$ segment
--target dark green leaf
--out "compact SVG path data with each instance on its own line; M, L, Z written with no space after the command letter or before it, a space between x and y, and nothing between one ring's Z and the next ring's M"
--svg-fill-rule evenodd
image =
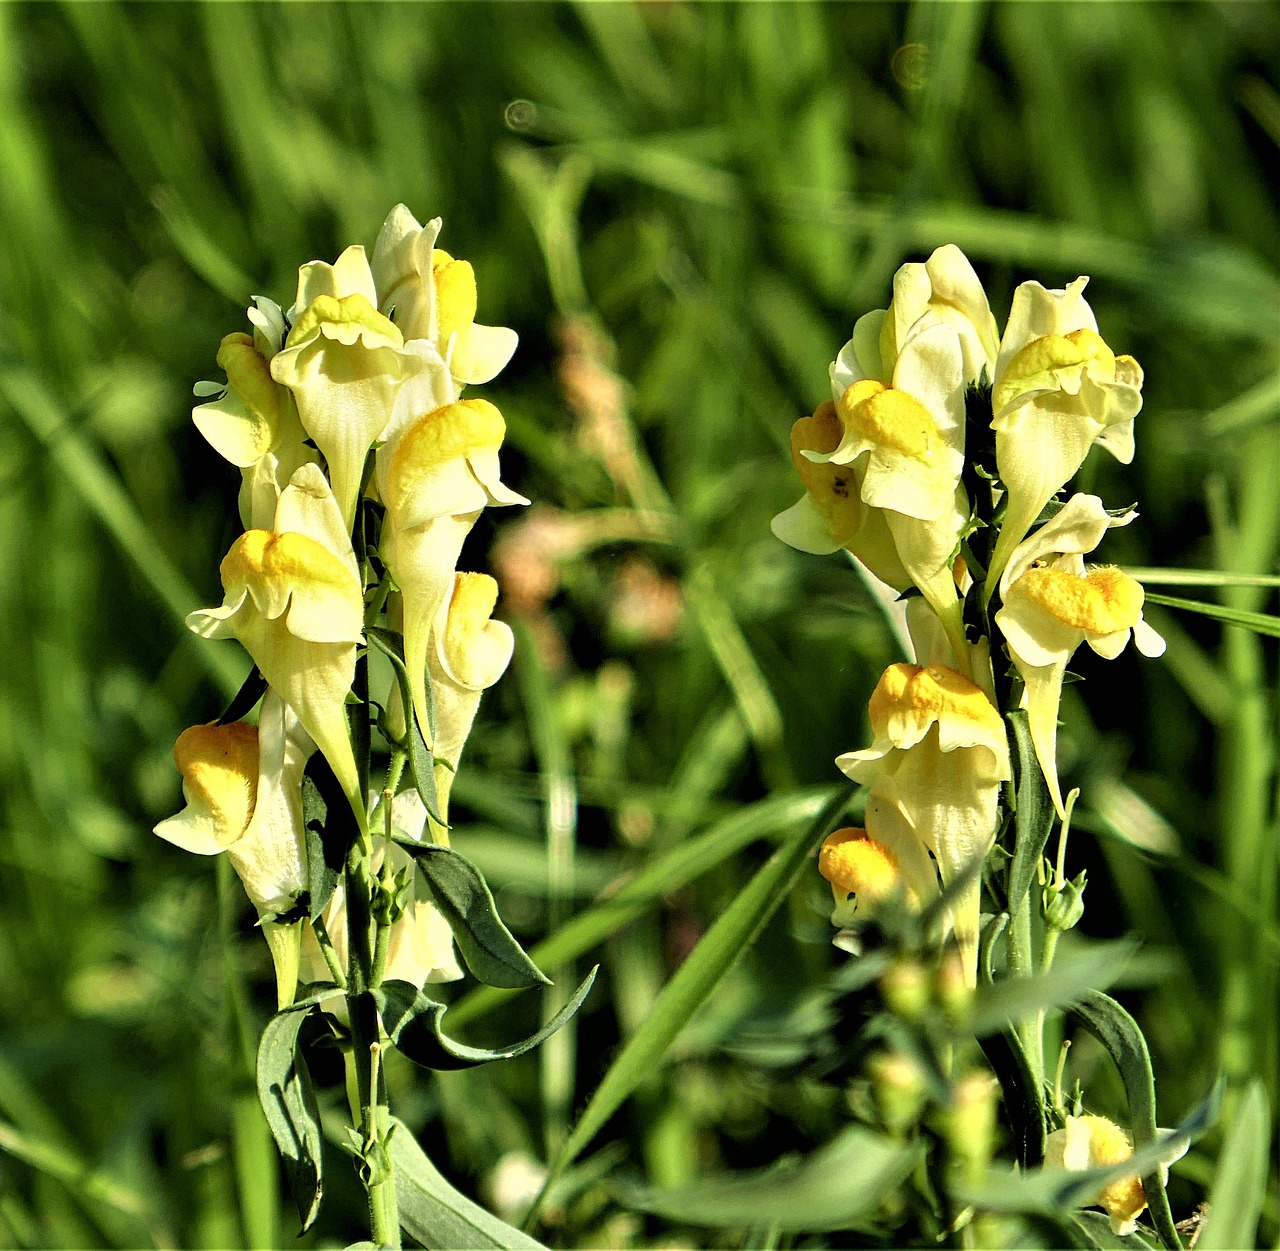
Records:
M1009 869L1009 907L1011 915L1015 915L1027 902L1033 882L1053 825L1055 814L1046 783L1032 743L1026 711L1016 710L1007 714L1017 762L1017 783L1014 854Z
M1084 1240L1084 1245L1097 1251L1150 1251L1159 1245L1136 1232L1125 1237L1112 1232L1109 1218L1097 1212L1084 1211L1074 1214L1072 1221Z
M405 1126L394 1119L389 1148L394 1170L394 1180L399 1217L403 1229L429 1251L455 1251L458 1247L482 1251L546 1251L543 1244L507 1224L457 1191L438 1171Z
M399 633L385 628L370 626L366 632L370 642L389 657L396 674L407 730L404 746L415 785L428 813L440 826L448 826L441 815L434 770L435 760L427 741L434 742L434 722L435 716L432 687L429 677L425 684L430 724L425 733L419 724L403 650L403 638Z
M1156 1100L1151 1061L1145 1040L1136 1022L1116 1001L1099 992L1092 992L1068 1010L1068 1015L1102 1043L1119 1070L1128 1100L1130 1129L1138 1156L1157 1142ZM1153 1169L1141 1178L1155 1226L1163 1244L1174 1251L1181 1247L1159 1170ZM1215 1117L1217 1108L1213 1103L1212 1110Z
M1258 1223L1265 1195L1270 1141L1270 1118L1265 1087L1260 1079L1254 1079L1247 1088L1221 1148L1213 1182L1208 1195L1208 1215L1196 1245L1198 1251L1226 1251L1254 1246Z
M449 923L467 967L481 981L491 986L516 989L552 983L532 961L499 917L491 892L479 870L453 849L433 844L422 844L403 839L397 841L414 859L436 905Z
M882 1199L897 1188L913 1169L923 1150L923 1143L901 1144L858 1127L851 1127L806 1159L670 1190L638 1190L622 1195L626 1205L683 1223L726 1228L772 1225L789 1232L815 1232L845 1229L874 1215Z
M332 898L350 850L360 835L350 804L323 754L317 751L310 758L303 776L301 793L302 811L307 850L309 915L312 920L320 916Z
M304 1232L312 1225L319 1211L323 1190L323 1137L318 1109L308 1069L298 1044L300 1031L315 1006L310 1004L307 1008L280 1013L267 1023L259 1044L256 1071L258 1093L266 1119L285 1165Z
M453 1070L518 1056L541 1044L575 1014L594 982L598 967L593 969L564 1006L536 1033L514 1044L494 1049L472 1047L449 1038L441 1031L441 1021L447 1006L433 1000L410 983L392 980L372 991L386 1031L397 1048L409 1059L421 1066L437 1070Z
M242 719L250 713L266 692L269 684L255 665L240 688L218 720L216 725L223 726Z

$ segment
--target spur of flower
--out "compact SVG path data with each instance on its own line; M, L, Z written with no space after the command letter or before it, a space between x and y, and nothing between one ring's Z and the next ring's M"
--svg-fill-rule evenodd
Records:
M1024 685L1023 702L1037 756L1059 816L1065 814L1056 767L1057 721L1063 681L1068 662L1081 642L1106 659L1116 658L1132 637L1139 652L1152 658L1164 653L1164 639L1143 620L1144 591L1138 581L1111 566L1086 566L1082 557L1096 548L1110 527L1127 525L1138 515L1132 510L1119 517L1110 516L1097 496L1077 494L1049 521L1015 549L999 582L1002 606L995 616Z
M329 485L316 464L301 466L280 496L272 528L248 530L235 541L220 567L225 596L221 607L194 611L187 618L188 627L205 638L237 638L246 649L271 689L285 702L328 761L363 827L366 813L345 713L346 697L353 681L357 646L363 642L363 587L346 527Z
M226 852L260 918L276 964L280 1003L291 1002L298 969L298 924L278 925L274 919L291 911L308 884L307 854L301 807L301 776L315 745L280 697L269 690L263 700L257 726L241 721L193 726L178 736L173 757L181 775L185 805L181 811L155 825L155 834L182 849L205 856Z
M941 665L922 666L900 663L885 670L870 700L868 712L874 739L870 748L844 754L835 763L852 779L869 785L868 822L878 827L877 838L895 837L890 846L901 865L923 866L923 852L932 853L944 886L968 872L971 877L951 908L952 923L969 985L975 983L981 885L975 864L989 852L996 830L1000 784L1012 776L1004 722L985 691L961 674ZM912 869L913 889L922 896L934 870ZM918 848L910 859L903 851L914 841Z
M1115 354L1098 333L1096 318L1082 294L1089 279L1081 276L1062 290L1048 290L1035 281L1021 284L1015 293L996 364L991 397L998 473L1008 498L1000 534L991 562L987 590L988 600L1012 553L1052 497L1080 468L1095 441L1126 465L1134 456L1133 422L1141 407L1142 369L1131 356Z

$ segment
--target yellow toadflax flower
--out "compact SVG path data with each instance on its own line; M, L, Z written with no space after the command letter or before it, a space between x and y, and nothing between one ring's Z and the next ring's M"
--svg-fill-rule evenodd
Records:
M1118 1165L1132 1157L1133 1149L1128 1137L1120 1127L1106 1118L1095 1115L1067 1116L1064 1127L1049 1134L1046 1142L1045 1167L1081 1171ZM1148 1205L1140 1177L1135 1172L1111 1182L1101 1191L1097 1204L1106 1210L1112 1230L1117 1236L1126 1237L1137 1229L1137 1218ZM1167 1180L1170 1159L1159 1166L1162 1177ZM1173 1158L1185 1152L1185 1146Z
M995 616L1025 686L1023 701L1035 750L1059 816L1065 814L1056 767L1057 720L1063 680L1069 659L1083 641L1107 660L1116 658L1132 636L1140 653L1152 657L1163 654L1165 642L1143 619L1144 590L1136 580L1112 567L1087 567L1081 557L1095 548L1110 527L1129 524L1137 515L1132 511L1119 518L1109 517L1099 497L1077 494L1049 521L1014 551L1000 580L1002 606Z
M156 835L194 854L211 855L226 852L260 918L276 964L278 992L282 1003L291 1002L298 971L298 925L280 926L272 921L277 914L288 912L308 885L307 856L301 809L301 776L314 745L279 697L270 690L264 698L258 727L242 722L193 726L182 733L175 744L174 758L181 775L186 805L182 811L154 826Z
M486 505L528 504L528 500L507 488L500 478L498 452L506 432L500 410L481 398L452 403L417 416L396 439L378 450L376 463L377 485L386 508L380 552L403 594L404 644L415 709L425 736L430 737L425 683L430 633L441 606L448 595L463 541Z
M889 900L899 896L908 907L917 907L923 894L935 894L937 890L934 872L918 840L908 830L905 842L900 838L883 841L866 829L847 827L835 831L827 837L819 851L818 871L831 885L834 903L831 923L842 928L852 926L859 908L869 915ZM870 805L866 820L874 828L878 822ZM898 851L902 852L911 870L904 869ZM923 875L919 872L923 860Z
M1095 441L1124 463L1131 462L1134 452L1133 421L1141 407L1142 370L1132 357L1114 354L1098 333L1096 319L1082 294L1088 279L1082 276L1062 290L1048 290L1035 281L1018 286L1000 348L991 397L999 474L1008 495L1005 517L991 563L987 589L988 599L1013 551L1054 494L1077 472Z
M436 347L458 385L490 381L508 363L519 341L513 329L476 324L477 294L474 272L470 264L433 247L442 225L439 217L422 226L404 205L398 205L387 218L375 244L372 266L378 293L378 307L396 322L406 341L426 340Z
M300 466L317 460L316 452L305 444L306 434L299 420L291 392L271 378L269 361L276 351L269 336L256 327L253 336L237 332L224 337L216 360L227 376L227 389L217 398L193 408L192 420L213 449L243 472L239 506L242 523L249 528L270 526L281 488ZM259 305L268 305L279 316L278 307L260 298ZM266 315L258 308L253 309L266 321Z
M363 589L347 530L328 484L317 465L304 465L281 494L272 530L251 529L238 538L220 565L225 597L220 608L198 610L187 617L187 627L205 638L235 637L243 644L271 688L285 701L329 762L363 828L365 811L345 713L346 697L353 681L357 645L363 641Z
M1000 783L1012 777L1004 722L984 691L959 673L940 665L920 666L902 663L891 665L882 676L869 702L869 716L875 740L870 748L842 755L835 763L852 779L869 785L868 823L879 839L890 835L896 822L904 825L917 842L934 855L944 884L949 884L989 851L995 833ZM981 882L976 875L950 911L968 983L975 984ZM900 845L911 841L903 832L891 846L905 865Z
M846 549L878 578L899 592L911 586L911 578L903 567L883 512L865 504L860 495L866 472L866 460L848 466L811 461L805 453L829 454L837 449L845 433L833 401L823 403L811 417L800 418L793 424L790 437L792 459L806 492L795 505L774 517L770 527L777 538L800 551L823 555Z
M314 261L300 268L293 323L282 351L271 359L271 376L293 392L302 425L324 457L347 532L351 533L367 452L391 420L399 389L406 379L431 369L432 356L406 349L401 331L379 311L373 277L362 246L347 247L334 265Z
M859 472L858 493L863 504L882 511L902 566L942 621L960 664L967 666L968 647L963 633L961 604L951 567L961 531L968 516L968 502L959 480L964 462L963 354L959 337L951 326L926 320L902 346L893 366L892 385L843 370L832 372L837 383L854 376L835 401L842 432L839 444L829 452L801 449L801 455L817 465L852 466Z

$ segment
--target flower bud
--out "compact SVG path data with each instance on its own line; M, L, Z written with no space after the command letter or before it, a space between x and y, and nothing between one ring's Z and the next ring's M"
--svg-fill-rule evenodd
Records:
M925 1104L926 1092L924 1081L917 1065L901 1053L885 1052L873 1056L867 1063L875 1105L882 1121L891 1132L897 1134L904 1133L916 1124Z
M929 1005L931 997L928 976L920 964L913 960L899 960L880 978L880 987L885 1003L892 1012L907 1021L917 1021L923 1016Z
M1074 879L1057 885L1052 880L1044 886L1042 897L1044 921L1047 928L1060 932L1072 929L1079 921L1084 913L1083 895L1087 875L1085 870Z

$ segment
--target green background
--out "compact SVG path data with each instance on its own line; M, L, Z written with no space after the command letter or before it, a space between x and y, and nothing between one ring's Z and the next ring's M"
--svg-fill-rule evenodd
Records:
M522 345L488 395L509 421L503 477L545 509L511 566L550 575L554 597L506 614L522 622L518 665L488 697L457 786L462 847L486 869L514 929L533 942L608 885L749 802L834 782L833 756L864 743L866 698L896 644L848 566L784 549L767 523L800 492L785 449L789 423L826 397L826 367L861 312L886 303L894 268L953 241L976 263L1000 320L1023 279L1057 286L1085 272L1103 336L1147 371L1136 461L1127 469L1095 451L1078 484L1142 512L1102 553L1118 563L1275 572L1280 531L1280 234L1276 214L1280 9L1265 4L643 5L3 5L0 18L0 1245L254 1247L294 1241L242 1058L271 1007L267 955L226 872L153 839L149 828L180 803L170 746L183 726L215 716L247 666L232 644L197 643L181 626L185 611L220 599L216 565L237 532L235 477L190 426L190 393L255 292L291 303L297 264L373 238L393 203L445 221L441 245L475 264L482 321L515 327ZM1154 956L1122 997L1148 1031L1166 1125L1184 1113L1222 1069L1234 1087L1261 1073L1276 1104L1277 863L1275 646L1244 632L1150 608L1170 647L1163 661L1078 659L1061 732L1069 783L1085 786L1068 867L1090 869L1085 935L1138 934ZM799 994L834 965L824 885L813 872L584 1159L555 1238L581 1245L693 1245L706 1236L628 1215L606 1181L619 1168L667 1185L823 1142L847 1116L841 1091L789 1061L805 1029ZM394 1068L395 1105L457 1185L479 1194L503 1153L553 1148L671 971L762 859L767 839L725 858L590 952L605 968L575 1032L511 1065L429 1082ZM336 1152L316 1245L363 1236L356 1183ZM1080 1042L1070 1062L1094 1109L1119 1114L1123 1097L1100 1052ZM486 1042L526 1030L548 1007L533 991L467 1028ZM1174 1212L1187 1216L1212 1171L1213 1136L1174 1169ZM463 564L482 569L522 520L505 510L478 527ZM1215 593L1235 607L1275 609L1262 589ZM580 345L587 325L597 344L584 407ZM338 1071L317 1065L328 1108L342 1106ZM1276 1237L1274 1190L1262 1233Z

